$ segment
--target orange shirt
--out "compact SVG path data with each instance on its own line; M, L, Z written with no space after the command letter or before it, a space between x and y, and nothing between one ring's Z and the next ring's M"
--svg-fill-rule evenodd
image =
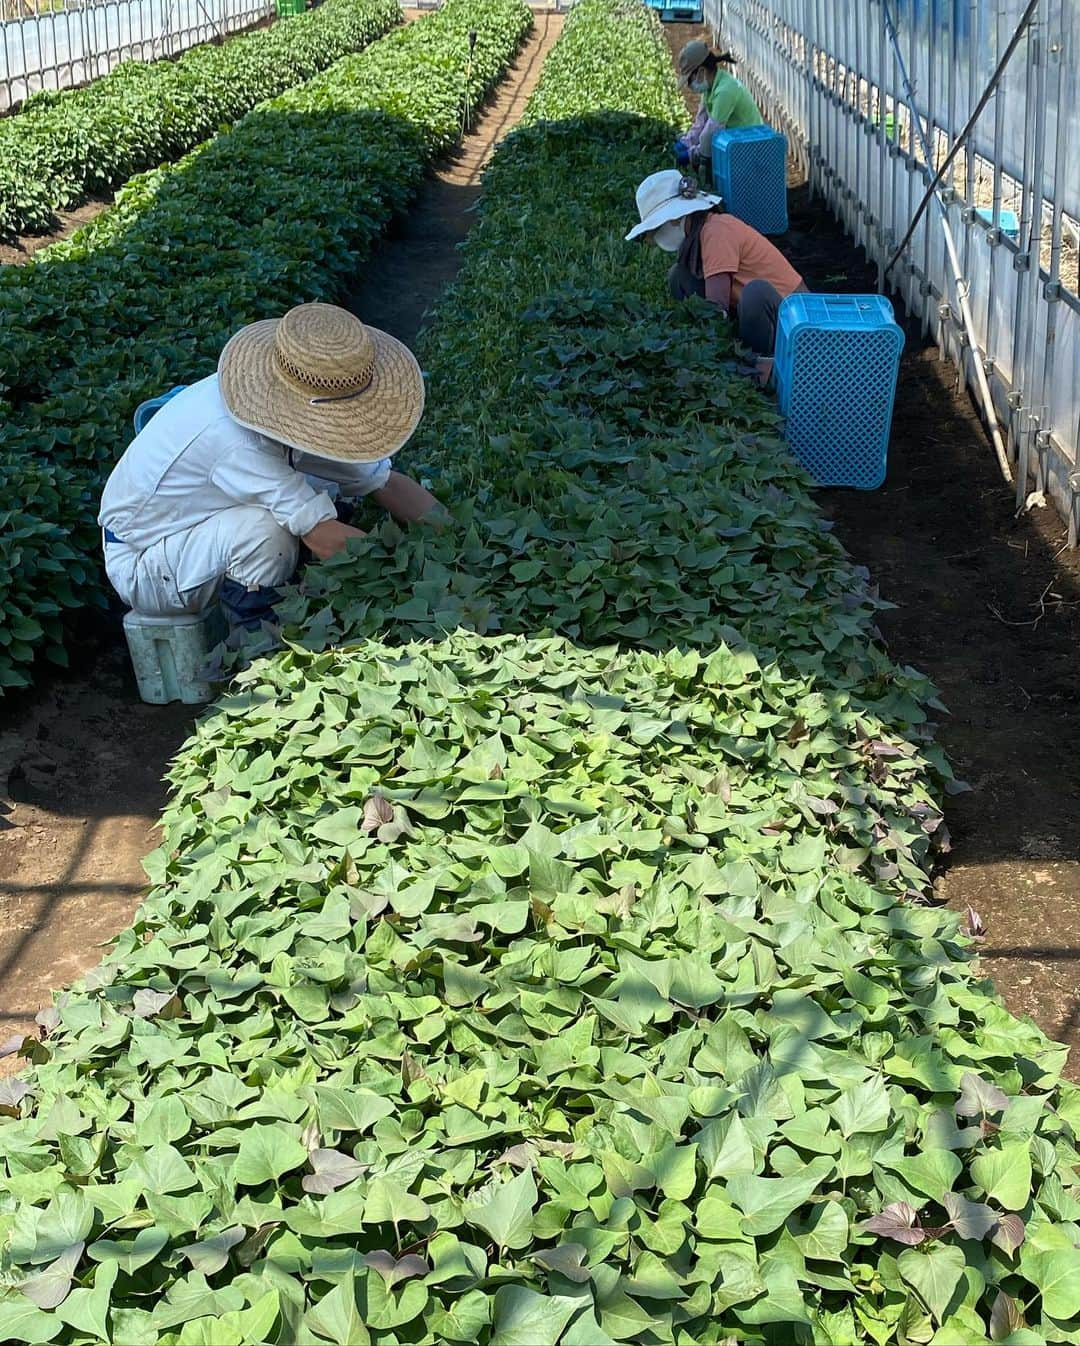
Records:
M710 214L702 229L701 238L703 272L704 278L731 273L734 278L732 284L732 302L736 305L744 286L752 280L763 279L771 283L782 297L787 297L803 284L802 278L776 247L757 231L731 214Z

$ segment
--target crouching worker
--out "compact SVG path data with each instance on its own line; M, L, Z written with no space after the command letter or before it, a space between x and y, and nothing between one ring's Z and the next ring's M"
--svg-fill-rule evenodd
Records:
M763 125L764 119L751 94L729 71L735 59L730 53L714 54L703 40L694 40L685 45L678 56L677 65L681 85L700 95L699 111L689 131L684 134L679 143L684 147L691 164L696 167L699 161L710 162L712 139L719 130Z
M443 512L435 498L417 482L391 469L391 458L413 435L424 407L424 379L412 352L388 334L369 328L343 309L315 302L294 308L281 319L257 322L238 331L224 347L216 373L187 388L165 403L131 443L105 485L100 513L107 576L122 600L137 612L152 616L195 615L219 599L233 623L253 627L270 617L279 589L296 571L301 543L320 561L334 556L362 532L339 519L333 496L354 499L368 495L402 523Z
M679 254L668 275L671 296L680 301L696 295L710 302L723 316L737 319L739 340L758 356L757 373L762 383L768 382L775 346L779 306L788 295L807 289L801 277L770 241L750 226L723 210L721 198L702 192L696 180L671 169L650 175L637 189L637 204L641 222L627 234L627 241L646 237L666 252Z

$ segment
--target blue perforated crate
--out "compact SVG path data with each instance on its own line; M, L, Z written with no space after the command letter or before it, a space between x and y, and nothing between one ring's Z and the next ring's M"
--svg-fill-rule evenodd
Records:
M782 234L788 229L787 192L787 141L783 135L766 125L728 129L717 132L712 141L712 165L714 186L730 212L764 234Z
M874 489L884 482L891 422L904 335L886 298L876 295L823 295L800 293L787 297L780 307L774 368L780 408L786 419L786 435L792 451L820 485Z
M646 0L648 6L656 10L661 21L677 23L703 23L703 8L696 5L688 5L672 4L670 0Z

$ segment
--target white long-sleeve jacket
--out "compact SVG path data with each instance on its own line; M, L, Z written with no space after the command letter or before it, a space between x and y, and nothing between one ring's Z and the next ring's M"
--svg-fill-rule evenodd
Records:
M137 435L111 473L103 493L98 523L137 553L165 538L191 529L218 512L240 504L264 507L286 531L300 538L321 522L337 516L331 495L335 484L344 497L360 497L385 486L390 474L390 459L372 463L343 463L296 452L238 424L227 412L215 374L198 382L166 403Z

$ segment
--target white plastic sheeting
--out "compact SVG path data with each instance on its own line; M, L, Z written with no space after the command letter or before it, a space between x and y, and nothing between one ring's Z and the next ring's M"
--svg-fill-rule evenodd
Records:
M946 260L941 207L931 203L893 270L884 273L929 184L924 139L936 168L967 122L1028 4L1022 0L705 0L706 20L741 59L741 72L773 122L786 131L816 193L821 195L878 266L882 284L897 292L972 383L975 359L986 369L1014 464L1020 502L1033 485L1050 493L1068 520L1074 545L1080 520L1080 299L1077 279L1080 199L1080 0L1039 0L1034 22L1015 51L1004 77L946 177L947 214L958 248L975 324L977 350L972 350L959 320L958 295ZM919 128L913 125L901 74L901 58L910 76ZM886 8L898 31L899 54L887 36Z
M0 112L42 89L56 89L87 82L107 73L123 60L153 60L170 56L219 35L236 31L276 12L273 0L109 0L105 4L91 0L81 5L0 21Z

